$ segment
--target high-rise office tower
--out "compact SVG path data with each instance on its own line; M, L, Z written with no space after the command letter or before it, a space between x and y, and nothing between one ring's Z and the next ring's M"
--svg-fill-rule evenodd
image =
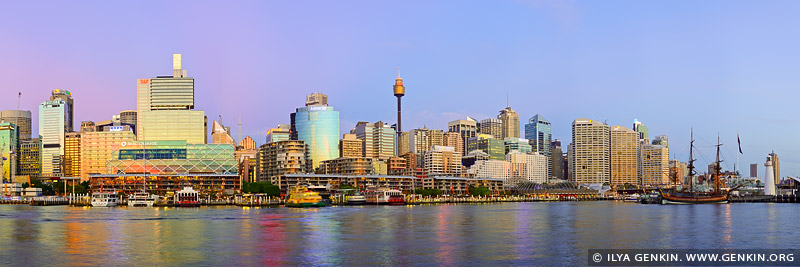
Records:
M235 144L235 140L231 137L230 132L230 128L223 125L219 121L214 120L212 130L212 144Z
M18 160L18 172L15 172L16 175L27 176L33 179L37 178L41 176L41 160L40 156L41 146L40 138L33 138L26 141L20 141Z
M547 175L547 161L549 160L546 156L542 155L537 152L527 153L522 153L518 151L512 151L506 155L506 159L511 165L511 178L517 178L517 181L523 181L539 183L546 183L548 178Z
M0 180L5 181L12 181L15 175L17 175L18 158L16 154L18 153L19 136L18 127L12 123L4 122L0 124Z
M42 146L40 151L41 159L40 163L41 171L41 177L51 177L63 175L62 165L62 161L64 154L64 143L65 133L72 131L72 106L73 102L71 93L60 89L52 90L51 99L40 104L39 111L39 134Z
M297 108L296 112L289 118L293 118L294 128L297 133L297 139L305 142L308 145L313 168L319 166L321 161L338 158L339 156L338 146L339 136L339 112L335 111L333 107L320 104L313 104L315 105Z
M532 152L532 148L528 139L508 137L503 140L505 148L505 155L513 151L516 151L521 153L525 153ZM547 170L542 169L547 173Z
M664 185L670 183L669 170L669 151L667 147L658 145L645 144L640 150L641 152L639 156L640 163L641 183L643 185Z
M257 149L257 146L255 140L253 140L253 138L249 136L247 136L241 140L240 141L238 145L240 147L243 149L248 150L253 149Z
M64 167L64 175L68 177L79 177L81 174L81 132L69 132L65 134L65 149L63 161Z
M612 126L610 132L610 157L611 177L610 184L615 185L622 185L627 184L634 185L638 185L638 176L637 172L638 162L637 145L638 134L629 128L622 126Z
M277 128L272 128L267 131L266 138L266 143L281 141L288 140L292 140L290 130L291 126L288 124L279 124Z
M687 168L686 163L681 162L676 159L670 159L669 162L669 170L670 184L677 185L683 183L685 176L686 178Z
M393 87L393 93L397 98L397 127L396 131L399 133L402 132L401 123L401 99L405 94L405 89L402 78L400 76L398 70L398 76Z
M442 176L450 176L459 177L462 175L461 154L455 151L453 147L434 145L428 150L422 153L423 167L429 175Z
M477 135L477 122L474 118L467 117L466 120L457 120L448 122L448 132L456 132L460 134L462 141L463 146L462 151L462 155L468 153L466 144L468 138L473 137Z
M609 153L610 138L609 137L609 125L595 120L581 118L575 120L572 124L572 142L570 145L570 164L569 164L571 180L580 183L601 183L610 182Z
M442 146L444 143L444 133L442 130L430 129L426 128L420 128L409 131L409 147L410 151L416 154L421 154L422 152L430 150L434 145Z
M137 139L130 125L123 125L118 128L114 126L107 126L97 131L82 131L80 140L81 144L80 159L80 176L82 181L89 180L89 174L108 174L106 167L107 161L112 160L112 153L126 146ZM113 132L109 129L115 127Z
M537 152L550 158L552 157L551 146L552 139L551 132L551 123L539 114L537 114L530 118L528 123L525 126L525 136L529 141L534 152ZM549 177L553 176L552 167L552 160L548 160L548 167L547 176Z
M454 147L456 152L461 153L463 156L465 147L463 144L463 141L461 136L460 133L456 132L446 132L443 136L443 146Z
M503 140L503 124L502 120L498 119L488 118L490 119L485 119L480 121L478 125L478 133L483 134L487 134L492 135L492 137L499 140Z
M395 155L395 151L397 134L391 126L381 121L375 122L377 123L358 122L354 128L350 131L351 134L355 134L356 138L363 142L362 149L362 157L385 160L389 159Z
M342 138L339 143L339 151L340 157L345 158L359 158L363 157L364 149L363 149L365 142L362 140L357 138L356 134L344 134Z
M565 174L566 165L563 164L565 157L563 157L563 150L561 142L559 139L556 139L551 142L550 149L552 155L550 159L551 163L550 164L550 173L553 175L550 177L555 177L559 179L566 179Z
M125 124L133 125L135 126L137 122L137 111L135 110L124 110L126 111L121 111L119 115L120 119L120 123Z
M194 110L194 79L187 76L186 71L182 69L181 54L173 54L173 76L159 76L149 79L138 79L137 84L137 113L136 132L138 140L151 141L185 140L190 144L205 144L207 139L206 130L206 118L203 111Z
M11 123L15 125L18 132L20 141L30 140L32 132L31 131L31 112L27 110L5 110L0 112L0 123L4 122Z
M659 145L667 147L669 147L668 142L668 137L665 135L657 135L659 136L655 136L651 143L651 144L655 145Z
M495 139L492 135L488 134L479 134L478 136L469 138L468 141L468 150L471 152L475 150L480 150L490 155L490 159L501 160L505 160L505 145L503 140Z
M513 110L507 106L505 109L501 110L499 115L497 117L502 123L502 129L501 131L502 137L497 139L504 139L508 137L516 138L520 138L520 124L519 115Z
M648 128L641 123L638 119L634 119L633 127L633 131L637 132L638 134L638 139L641 140L648 140L644 143L649 143L649 131Z
M305 106L328 106L328 96L324 94L320 93L316 92L318 93L313 93L306 96L306 99Z

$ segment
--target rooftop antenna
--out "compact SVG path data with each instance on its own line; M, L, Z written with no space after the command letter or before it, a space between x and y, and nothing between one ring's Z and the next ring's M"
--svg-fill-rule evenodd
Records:
M397 68L398 78L400 78L400 67L398 66Z
M507 108L509 108L510 107L509 102L509 94L507 91Z
M17 110L19 110L21 97L22 93L20 91L18 94L18 97Z
M239 116L238 127L238 138L239 142L242 142L242 131L241 126L242 128L241 116Z

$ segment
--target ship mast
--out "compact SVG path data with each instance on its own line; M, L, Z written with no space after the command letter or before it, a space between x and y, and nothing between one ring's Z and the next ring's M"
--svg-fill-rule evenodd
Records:
M690 141L690 158L688 162L688 166L687 167L689 171L688 170L689 184L690 192L693 192L694 177L695 173L693 162L695 161L693 158L693 142L695 141L693 138L693 129L691 130Z
M721 162L720 157L720 148L722 144L720 143L719 134L718 135L718 143L716 146L716 159L714 169L714 192L715 194L719 193L720 185L721 166L720 165Z

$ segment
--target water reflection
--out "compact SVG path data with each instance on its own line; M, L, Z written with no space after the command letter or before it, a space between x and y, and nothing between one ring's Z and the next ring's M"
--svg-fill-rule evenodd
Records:
M430 264L443 265L584 265L588 248L792 248L800 244L788 223L800 219L795 205L754 203L722 205L697 205L677 206L641 205L618 202L570 202L566 203L511 203L464 205L375 206L339 207L313 209L214 207L183 209L117 207L111 209L54 207L0 206L0 257L9 265L332 265L340 266Z

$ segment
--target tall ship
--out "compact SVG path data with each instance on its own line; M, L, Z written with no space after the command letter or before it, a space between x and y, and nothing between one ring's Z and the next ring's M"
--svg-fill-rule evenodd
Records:
M687 165L689 171L687 175L688 179L688 191L684 185L682 190L661 191L662 199L662 204L723 204L729 202L729 191L720 189L722 184L720 177L721 168L720 163L720 149L719 136L716 148L716 160L714 165L713 180L714 185L712 191L699 191L695 190L695 171L693 155L694 141L692 132L690 140L690 158Z
M323 202L322 197L316 192L309 190L307 186L299 184L294 186L289 189L287 198L285 201L285 207L324 207L328 205L326 202Z

